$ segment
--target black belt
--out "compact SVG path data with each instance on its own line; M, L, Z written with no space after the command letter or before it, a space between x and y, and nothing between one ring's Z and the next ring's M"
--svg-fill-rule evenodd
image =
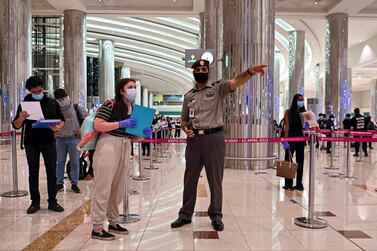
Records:
M200 129L193 129L195 135L206 135L215 133L219 132L223 130L223 127L218 127L216 128Z

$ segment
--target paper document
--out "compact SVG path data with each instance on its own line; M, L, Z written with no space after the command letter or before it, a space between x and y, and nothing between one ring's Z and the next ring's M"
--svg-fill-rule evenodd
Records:
M302 122L302 126L304 127L304 122L308 122L310 127L310 128L314 128L319 127L319 125L316 120L315 115L312 111L305 111L307 112L300 113L301 118Z
M21 102L22 111L26 111L30 116L26 119L31 120L39 120L44 119L44 116L41 107L40 102L30 102L25 101L27 102Z
M137 126L133 128L127 128L126 131L127 133L138 136L145 137L143 131L146 128L151 128L152 123L156 110L151 108L144 107L139 105L135 105L134 104L132 113L130 118L133 118L137 120Z

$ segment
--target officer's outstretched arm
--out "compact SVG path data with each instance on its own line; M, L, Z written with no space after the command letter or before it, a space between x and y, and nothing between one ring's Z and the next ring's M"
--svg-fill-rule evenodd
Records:
M254 75L259 74L264 75L266 66L268 65L258 65L254 66L249 68L249 69L242 73L238 75L233 79L230 80L229 84L232 91L244 84Z

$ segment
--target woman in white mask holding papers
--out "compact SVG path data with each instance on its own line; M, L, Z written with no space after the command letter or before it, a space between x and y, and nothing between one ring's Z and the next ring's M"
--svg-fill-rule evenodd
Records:
M129 118L133 109L132 104L137 95L135 80L128 78L119 80L116 85L115 96L114 100L108 100L98 109L94 125L95 130L101 133L97 143L93 159L94 179L94 194L92 202L92 211L91 215L93 225L92 238L103 240L115 240L113 233L123 235L128 234L128 230L118 224L119 212L118 208L124 195L127 178L128 169L131 165L130 161L131 149L131 138L135 137L126 133L126 128L133 128L137 125L137 121ZM153 131L149 128L144 128L144 134L146 138L150 138ZM109 228L107 232L104 228L105 219L109 221ZM136 140L143 140L138 136Z

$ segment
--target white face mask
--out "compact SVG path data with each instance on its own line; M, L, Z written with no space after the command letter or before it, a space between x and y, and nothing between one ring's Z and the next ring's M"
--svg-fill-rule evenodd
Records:
M63 99L58 101L57 99L57 101L60 106L61 107L63 108L68 106L70 104L70 100L68 96L64 98Z
M130 101L133 102L135 99L137 95L137 90L132 88L133 89L127 89L125 93L124 92L124 96Z

